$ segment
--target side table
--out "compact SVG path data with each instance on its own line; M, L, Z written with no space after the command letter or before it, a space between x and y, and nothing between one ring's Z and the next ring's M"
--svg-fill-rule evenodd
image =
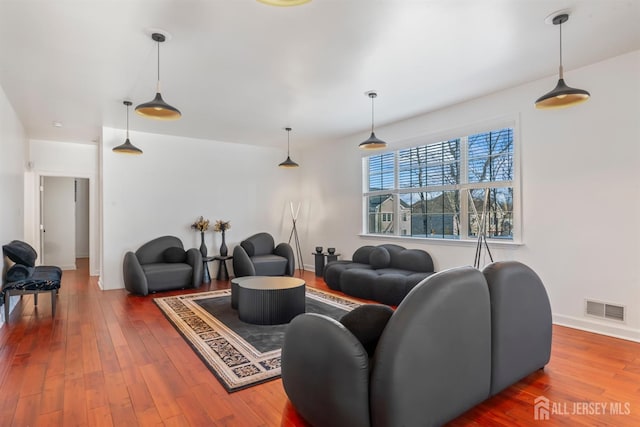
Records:
M327 264L331 262L336 261L340 254L338 253L328 254L330 253L323 253L313 252L315 259L315 276L322 276L325 265L325 257Z
M208 264L209 262L214 260L214 257L205 256L207 257L202 257L203 263L203 283L210 283L211 281L210 270L209 272Z
M233 259L233 256L215 256L214 255L213 260L219 262L219 266L217 276L217 280L226 281L230 278L229 277L226 261L229 260Z

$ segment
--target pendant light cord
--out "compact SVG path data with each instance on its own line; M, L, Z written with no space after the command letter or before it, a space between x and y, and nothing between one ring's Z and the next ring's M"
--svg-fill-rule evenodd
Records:
M156 41L157 45L157 91L159 94L160 90L160 42L158 41Z
M373 134L374 130L374 100L375 96L374 94L370 94L370 97L372 101L372 120L371 131Z
M289 159L290 153L290 138L289 140L290 130L292 129L288 128L287 131L287 155Z
M129 104L126 104L126 125L127 123L126 132L126 138L128 141L129 137Z
M559 57L560 55L559 66L559 78L563 80L563 73L562 54L562 21L559 25L559 31L560 37L559 35L560 42Z

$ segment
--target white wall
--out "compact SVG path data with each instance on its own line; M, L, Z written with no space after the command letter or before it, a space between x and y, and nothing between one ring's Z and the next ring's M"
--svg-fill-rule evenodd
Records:
M41 257L42 263L46 265L55 265L64 270L76 270L75 255L75 212L74 189L74 178L64 177L44 177L43 182L44 191L43 204L43 223L45 231L42 235L43 241Z
M112 153L112 148L122 143L125 137L123 130L104 127L101 152L102 172L101 181L103 201L103 258L100 282L103 289L123 288L122 261L126 251L133 251L149 240L164 235L174 235L181 239L186 248L200 246L200 235L189 226L201 215L213 222L218 219L231 221L231 229L225 234L230 253L235 245L253 233L263 231L271 232L277 241L287 240L289 231L288 202L299 193L299 170L284 170L277 166L287 154L281 150L228 143L130 131L131 142L145 152L139 156ZM220 238L219 233L207 232L206 241L210 254L219 252Z
M0 86L0 198L1 202L0 215L0 244L5 244L13 240L24 240L24 175L26 159L26 139L23 127L13 108L9 102L3 90ZM10 305L14 307L19 297L12 297ZM0 316L0 324L4 323L4 316Z
M637 265L640 255L640 162L640 50L564 74L568 84L589 90L592 96L587 103L567 109L546 111L534 109L534 99L553 88L557 80L555 76L490 95L375 130L377 136L388 142L392 150L411 138L422 135L445 135L452 130L502 117L518 117L522 172L523 246L492 246L495 260L516 259L528 264L541 276L549 293L556 322L640 341L640 275ZM303 185L309 216L304 225L305 262L312 266L311 252L314 246L333 246L347 258L361 245L394 242L412 248L422 248L431 253L439 270L455 266L472 264L475 248L472 244L403 239L358 237L362 230L362 184L361 159L364 154L356 147L368 135L363 133L329 144L325 142L304 153L301 160L305 163ZM584 298L626 305L628 318L625 324L595 320L583 315Z
M98 145L37 140L29 140L31 170L27 175L27 182L25 193L27 211L25 212L26 220L29 225L26 230L28 238L35 243L33 247L39 247L40 238L38 229L39 219L39 176L59 176L89 179L89 220L90 224L89 235L90 245L89 249L90 265L90 275L98 275L100 266L100 253L101 249L99 227L100 213L98 171Z
M75 250L76 258L85 258L89 257L89 245L90 247L89 232L90 223L89 216L89 209L90 205L89 200L89 179L76 179L75 181L76 187L75 220L75 229L76 237Z
M24 174L26 162L26 140L23 126L0 86L0 197L2 201L2 207L0 211L0 240L3 244L15 239L24 239L23 223L24 205Z

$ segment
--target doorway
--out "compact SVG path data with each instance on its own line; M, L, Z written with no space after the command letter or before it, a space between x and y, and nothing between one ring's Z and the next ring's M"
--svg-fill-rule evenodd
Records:
M83 178L52 176L40 176L40 255L42 264L55 265L65 270L71 270L76 269L76 258L89 258L89 229L90 225L89 216L89 178Z

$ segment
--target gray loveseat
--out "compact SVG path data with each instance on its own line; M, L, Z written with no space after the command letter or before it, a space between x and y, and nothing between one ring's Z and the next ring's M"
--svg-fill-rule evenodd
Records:
M434 273L434 268L431 256L425 251L417 249L407 249L401 246L392 244L386 244L378 246L363 246L355 251L351 261L337 261L329 263L324 269L324 280L330 289L337 290L356 297L377 301L391 305L398 305L411 289L427 277Z
M180 239L173 236L162 236L146 243L135 252L127 252L124 257L123 268L124 283L126 290L134 294L145 295L158 291L187 288L198 288L202 282L203 264L201 252L194 248L185 251Z
M387 306L372 304L358 307L338 321L322 315L308 313L297 316L287 328L282 351L282 378L284 389L297 412L314 427L418 426L425 427L442 425L479 403L546 365L550 359L552 329L550 304L544 286L534 271L521 263L510 261L490 264L482 272L471 267L461 267L434 274L416 286L393 313ZM386 317L379 314L390 311Z

